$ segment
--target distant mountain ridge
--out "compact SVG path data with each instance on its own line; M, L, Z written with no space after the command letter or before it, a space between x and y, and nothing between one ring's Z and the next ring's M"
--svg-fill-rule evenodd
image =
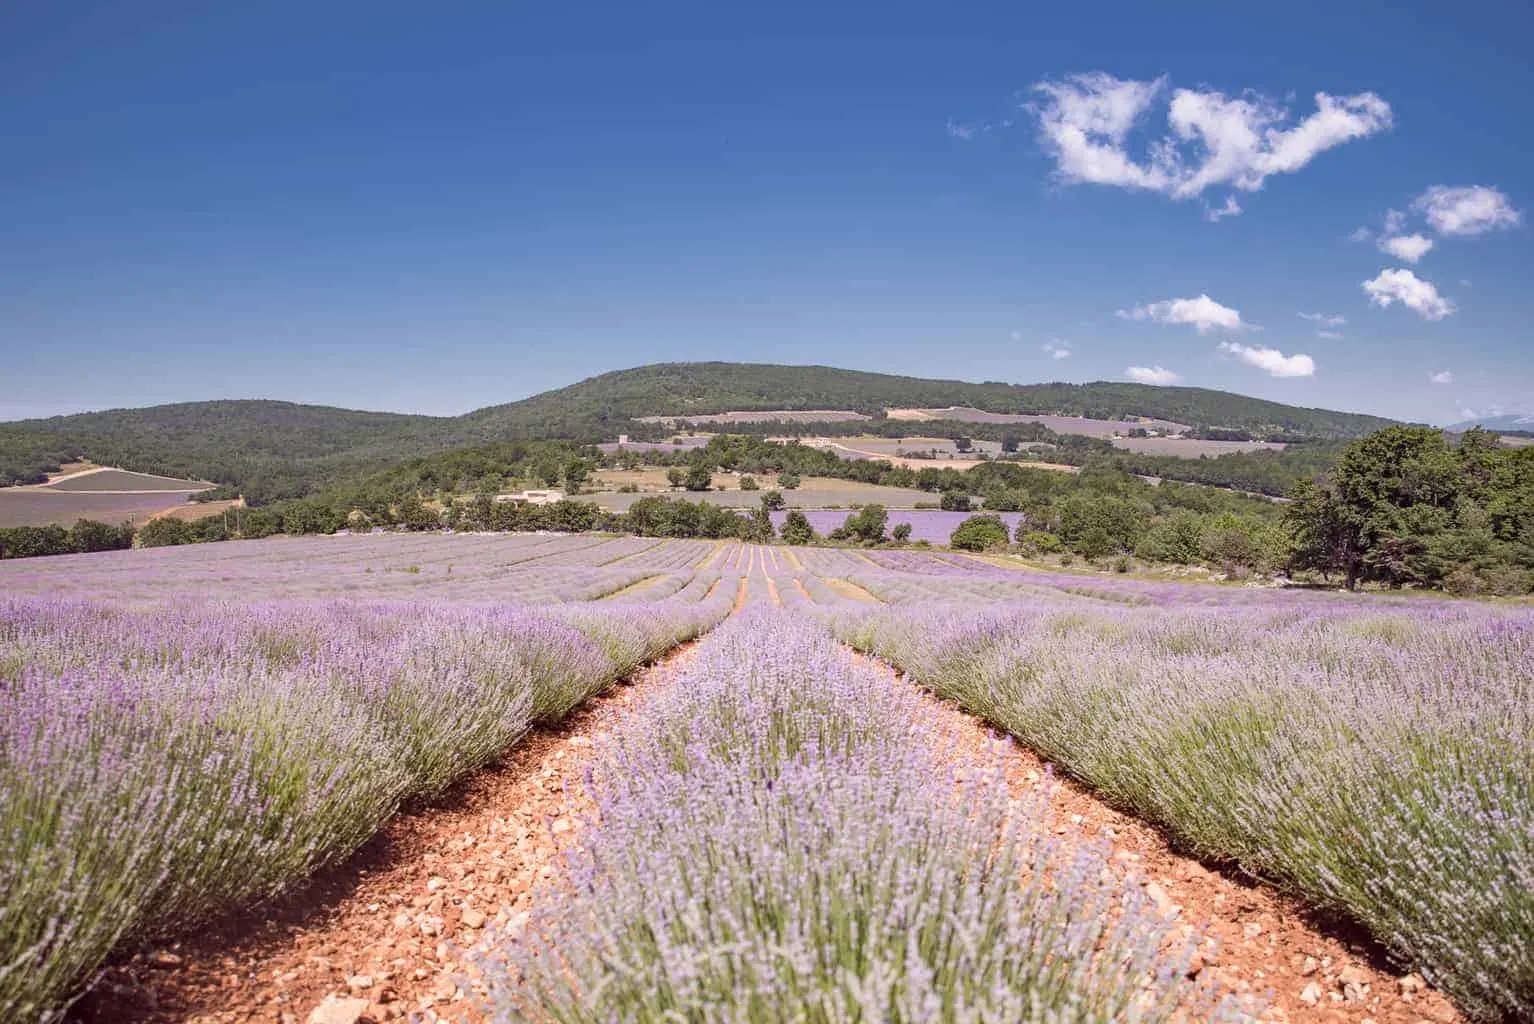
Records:
M607 373L524 399L449 418L365 411L264 400L223 400L104 411L0 424L0 482L25 482L74 457L139 471L214 480L261 493L265 499L302 494L312 480L339 473L380 468L409 457L473 444L546 438L590 442L613 439L618 433L662 436L663 428L634 420L642 415L681 415L768 409L848 409L880 415L884 408L968 406L990 412L1049 413L1111 419L1142 416L1196 425L1332 439L1360 437L1395 421L1361 414L1302 408L1213 390L1113 382L1017 384L926 379L819 366L707 362L655 364Z
M1478 419L1468 419L1444 429L1454 432L1462 432L1478 426L1488 430L1525 433L1534 432L1534 414L1511 413L1485 417Z

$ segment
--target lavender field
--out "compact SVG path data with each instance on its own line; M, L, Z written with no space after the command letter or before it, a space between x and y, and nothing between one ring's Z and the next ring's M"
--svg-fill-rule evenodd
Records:
M1190 980L1198 922L1171 922L1104 870L1103 850L1063 842L1042 809L1014 799L988 754L958 778L944 766L917 692L848 648L869 653L988 722L1211 863L1231 865L1361 929L1399 966L1447 992L1470 1020L1534 1018L1534 610L1509 606L1156 583L1004 569L956 553L759 546L587 535L382 535L225 543L0 562L0 1020L56 1020L106 963L264 903L352 855L401 808L420 808L619 680L702 635L667 689L601 742L581 841L535 914L486 934L478 955L493 1020L781 1020L808 1006L811 1020L1249 1020L1262 1002Z

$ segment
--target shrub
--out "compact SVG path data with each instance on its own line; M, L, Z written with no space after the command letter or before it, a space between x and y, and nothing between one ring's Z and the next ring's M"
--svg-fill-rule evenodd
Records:
M1045 531L1029 530L1025 523L1019 523L1018 530L1017 543L1030 552L1040 554L1058 554L1065 550L1063 542L1054 534Z
M952 533L950 543L952 547L964 550L981 551L1004 547L1008 542L1008 531L1006 525L998 516L981 514L972 516L962 522Z
M808 519L802 511L792 510L786 516L780 532L781 537L784 542L793 545L803 545L810 544L816 539L816 535Z

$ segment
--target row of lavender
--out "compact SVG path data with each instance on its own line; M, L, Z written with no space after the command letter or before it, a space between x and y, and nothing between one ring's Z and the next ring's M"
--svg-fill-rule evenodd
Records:
M0 561L0 591L11 595L109 597L118 601L152 602L189 594L216 593L239 599L340 598L539 603L600 598L657 572L689 572L717 551L714 542L592 535L502 534L494 535L396 535L287 538Z
M0 1020L51 1020L114 950L185 931L197 922L265 900L359 848L402 803L430 797L502 755L535 721L556 719L640 664L713 626L731 610L736 581L699 575L666 600L562 605L541 609L425 603L214 603L182 598L139 611L122 605L35 599L0 601Z
M1399 959L1447 992L1476 1020L1534 1018L1534 613L1472 606L1343 602L1244 592L1239 604L1177 604L1170 591L1146 595L1156 606L1017 597L1001 607L915 605L838 613L834 625L840 637L901 667L919 681L1000 726L1124 807L1168 829L1198 854L1232 861L1360 924ZM902 577L885 576L887 589L902 587Z
M705 639L682 678L613 732L588 783L595 806L564 869L530 919L488 939L480 959L496 1021L551 1020L577 1022L703 1020L736 1022L897 1020L1087 1022L1228 1019L1239 1009L1184 976L1198 934L1181 937L1147 905L1137 885L1115 881L1096 848L1066 852L1044 818L1046 805L1010 802L998 752L959 777L938 756L945 744L913 688L892 687L887 674L851 658L809 614L753 607Z

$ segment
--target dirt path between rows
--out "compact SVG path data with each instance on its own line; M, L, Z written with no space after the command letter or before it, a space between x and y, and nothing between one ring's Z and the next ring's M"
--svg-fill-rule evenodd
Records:
M1428 989L1418 976L1400 976L1384 962L1377 947L1320 923L1298 903L1269 889L1205 867L1201 862L1175 853L1161 834L1142 821L1112 809L1076 782L1055 778L1041 758L951 703L920 689L923 705L943 739L940 756L959 771L982 760L995 743L1006 742L1006 778L1015 799L1049 787L1055 832L1068 841L1108 844L1110 869L1133 884L1142 886L1155 905L1214 940L1195 961L1199 978L1215 982L1224 991L1268 997L1268 1007L1257 1020L1343 1024L1445 1024L1464 1020L1442 994ZM889 672L892 685L914 686L882 662L852 654Z
M621 718L669 685L691 659L693 643L588 703L559 728L534 731L500 765L471 776L440 803L394 818L360 854L255 919L235 920L192 941L169 946L112 968L70 1016L71 1024L311 1024L348 1024L402 1020L478 1022L483 1019L457 981L467 973L458 951L472 947L485 927L505 922L528 910L533 888L555 872L556 844L569 832L582 799L583 776L597 741Z

